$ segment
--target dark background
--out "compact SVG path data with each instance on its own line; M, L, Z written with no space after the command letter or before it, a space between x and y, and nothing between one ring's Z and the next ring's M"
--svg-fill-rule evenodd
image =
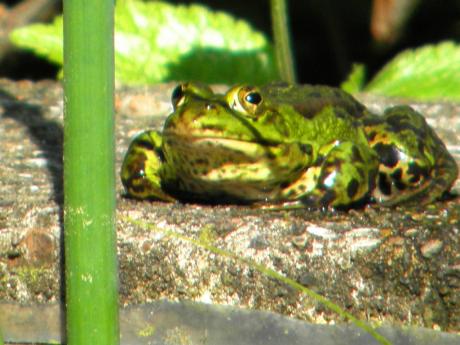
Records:
M460 41L460 0L421 0L401 32L399 39L390 44L379 43L371 36L370 27L372 0L290 0L289 9L292 39L296 62L296 67L299 83L323 83L337 85L346 78L354 62L366 63L370 77L398 52L405 48L416 47L429 43L436 43L447 39ZM269 4L269 0L234 0L230 1L218 0L169 1L169 2L186 4L193 3L205 4L216 10L223 10L248 21L256 28L271 36ZM54 78L58 68L28 53L11 52L0 63L0 76L15 79L31 79ZM60 11L61 5L57 3L53 13L49 13L47 20ZM19 1L2 1L0 4L12 6Z

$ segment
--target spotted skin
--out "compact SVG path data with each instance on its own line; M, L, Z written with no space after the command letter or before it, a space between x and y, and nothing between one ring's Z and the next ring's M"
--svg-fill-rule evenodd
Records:
M341 90L323 86L275 84L259 88L246 85L233 87L226 94L215 94L205 85L186 83L178 86L171 95L174 111L167 119L162 133L147 129L134 138L125 156L120 176L128 196L140 199L179 200L213 203L257 203L309 207L348 208L369 203L390 206L409 202L428 203L440 197L450 189L458 174L457 165L440 139L419 113L407 106L390 107L382 116L371 114L365 107Z
M369 141L369 146L376 152L380 159L379 170L377 177L377 187L374 191L373 196L376 201L385 205L393 205L404 202L428 203L442 196L450 187L457 177L458 173L458 168L456 163L432 128L428 125L424 117L409 106L396 106L386 110L382 117L370 117L363 121L365 131Z

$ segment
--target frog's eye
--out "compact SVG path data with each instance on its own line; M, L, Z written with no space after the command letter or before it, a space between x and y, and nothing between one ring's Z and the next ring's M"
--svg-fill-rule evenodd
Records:
M231 109L241 114L251 116L251 117L256 116L259 112L259 107L263 102L263 98L258 88L250 86L244 86L236 85L228 91L226 95L227 101Z
M244 98L244 100L248 103L252 104L252 105L256 106L260 104L262 100L262 96L257 92L254 91L247 93Z
M262 96L258 90L254 88L250 87L246 88L243 88L240 92L240 98L242 107L245 109L246 113L253 115L257 115L259 107L263 100Z
M174 109L175 109L181 105L182 104L183 104L185 98L184 85L182 84L180 85L179 85L174 89L172 93L171 100Z

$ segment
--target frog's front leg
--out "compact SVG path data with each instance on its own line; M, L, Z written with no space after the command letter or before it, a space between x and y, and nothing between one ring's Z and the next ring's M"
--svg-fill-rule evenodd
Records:
M366 202L374 188L379 163L377 155L368 147L350 142L333 143L331 148L327 147L321 150L317 162L306 170L302 177L287 189L299 191L305 191L295 197L303 204L308 207L344 207L346 208L361 202ZM284 191L289 193L289 190Z
M174 199L162 190L162 179L161 174L163 165L163 155L161 150L162 142L161 134L156 131L148 130L140 133L133 139L124 158L121 170L121 180L128 195L140 199L157 199L165 201L174 201Z

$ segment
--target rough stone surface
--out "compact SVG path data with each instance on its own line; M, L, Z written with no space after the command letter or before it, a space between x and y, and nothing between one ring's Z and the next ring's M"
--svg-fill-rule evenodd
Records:
M120 279L120 303L124 305L147 302L163 298L174 300L190 300L272 311L317 323L341 322L341 318L322 305L279 282L258 272L256 268L244 262L213 253L176 236L167 236L170 231L234 253L237 257L246 258L272 269L321 294L361 319L379 323L413 325L460 332L460 199L454 198L422 208L377 209L372 207L346 212L329 212L298 210L284 211L266 211L250 207L222 205L170 204L159 202L140 202L122 197L122 187L117 180L117 227ZM26 303L60 301L62 207L62 128L63 106L61 85L54 82L12 82L0 79L0 287L0 300ZM160 127L169 109L169 96L173 84L145 88L119 89L116 96L117 170L132 134L147 127ZM459 161L460 154L460 104L416 104L428 118ZM378 110L397 101L363 96L362 100L372 108ZM458 180L454 190L460 191Z

